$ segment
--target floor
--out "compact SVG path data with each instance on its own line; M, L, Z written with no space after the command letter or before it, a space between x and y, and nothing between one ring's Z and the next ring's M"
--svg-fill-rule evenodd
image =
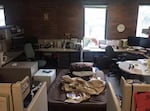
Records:
M112 85L114 89L117 96L120 96L120 90L119 77L115 75L109 75L109 71L108 70L104 70L102 71L106 74L105 75L107 82L110 82Z

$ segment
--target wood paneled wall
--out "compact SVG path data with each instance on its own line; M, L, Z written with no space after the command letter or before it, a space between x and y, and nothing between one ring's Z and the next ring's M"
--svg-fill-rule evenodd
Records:
M138 11L138 2L135 1L137 0L131 0L127 2L127 0L116 0L116 2L110 2L108 6L108 22L107 22L108 24L107 31L106 35L108 39L118 39L127 38L127 37L132 35L132 36L136 35L136 27ZM120 23L125 25L126 27L125 31L121 33L117 32L116 28L119 23L120 25Z
M0 4L4 5L6 14L6 23L9 24L14 24L23 26L25 31L25 35L28 36L35 36L41 39L45 39L58 38L58 39L65 38L63 33L71 33L73 37L79 37L79 38L83 37L83 19L84 15L83 8L83 3L100 3L100 1L103 3L107 3L108 5L108 11L107 24L106 35L107 39L117 39L126 38L130 35L135 35L136 29L137 16L138 8L138 0L107 0L109 1L101 0L49 0L2 0ZM117 32L116 27L119 23L121 23L125 24L126 28L125 32L121 33Z

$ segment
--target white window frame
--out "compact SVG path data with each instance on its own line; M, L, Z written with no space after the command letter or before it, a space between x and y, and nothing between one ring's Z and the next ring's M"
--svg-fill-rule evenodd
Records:
M6 25L5 21L5 17L4 6L0 5L0 26L5 26Z
M84 5L84 38L83 41L86 42L88 40L97 41L97 46L96 46L98 49L99 45L99 40L105 40L106 39L105 35L106 37L106 28L107 20L106 22L107 18L107 5ZM99 38L97 35L97 37L89 36L88 37L85 33L86 33L86 25L85 27L86 23L85 24L86 20L85 16L86 12L85 14L86 8L96 8L94 9L99 8L105 9L104 12L105 10L104 14L105 13L104 17L104 21L103 21L100 23L102 27L103 24L104 28L103 31L104 31L102 35L104 36L102 38L100 34ZM82 44L84 44L83 47L85 47L85 43Z
M147 5L139 5L138 10L137 24L136 31L136 36L139 37L148 37L148 35L144 33L144 30L142 29L147 29L150 27L150 18L149 15L150 17L150 13L147 9L147 11L144 11L144 15L143 12L143 11L139 9L143 6L146 7L144 6L148 7L146 6L150 7L150 4ZM145 13L147 15L148 15L147 18L145 18L146 16L144 16ZM147 21L149 21L149 22L145 22L145 19L148 19Z

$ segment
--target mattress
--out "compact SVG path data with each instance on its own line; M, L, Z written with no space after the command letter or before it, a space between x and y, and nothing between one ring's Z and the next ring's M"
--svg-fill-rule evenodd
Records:
M87 100L80 103L72 104L74 103L68 103L64 102L66 98L66 94L65 92L61 90L61 79L62 79L61 77L69 73L70 72L69 69L64 69L62 70L61 70L57 76L56 80L53 82L48 90L48 103L49 111L106 111L107 95L107 88L105 87L104 91L98 95L96 96L91 96L91 98ZM102 80L106 80L105 79L104 75L102 71L97 71L96 74L100 77L101 77Z

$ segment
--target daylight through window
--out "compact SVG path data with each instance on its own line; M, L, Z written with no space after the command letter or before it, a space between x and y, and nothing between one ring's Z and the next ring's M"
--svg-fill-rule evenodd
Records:
M4 11L4 7L2 6L0 6L0 26L5 26L5 18Z
M84 47L98 47L99 44L99 40L105 40L105 36L106 20L106 6L97 5L95 6L87 5L89 6L85 6L84 9Z
M150 5L141 5L139 6L138 15L137 28L136 32L136 36L141 37L148 37L148 35L147 35L143 33L142 34L142 29L148 29L150 26L150 10L149 12L150 8Z

